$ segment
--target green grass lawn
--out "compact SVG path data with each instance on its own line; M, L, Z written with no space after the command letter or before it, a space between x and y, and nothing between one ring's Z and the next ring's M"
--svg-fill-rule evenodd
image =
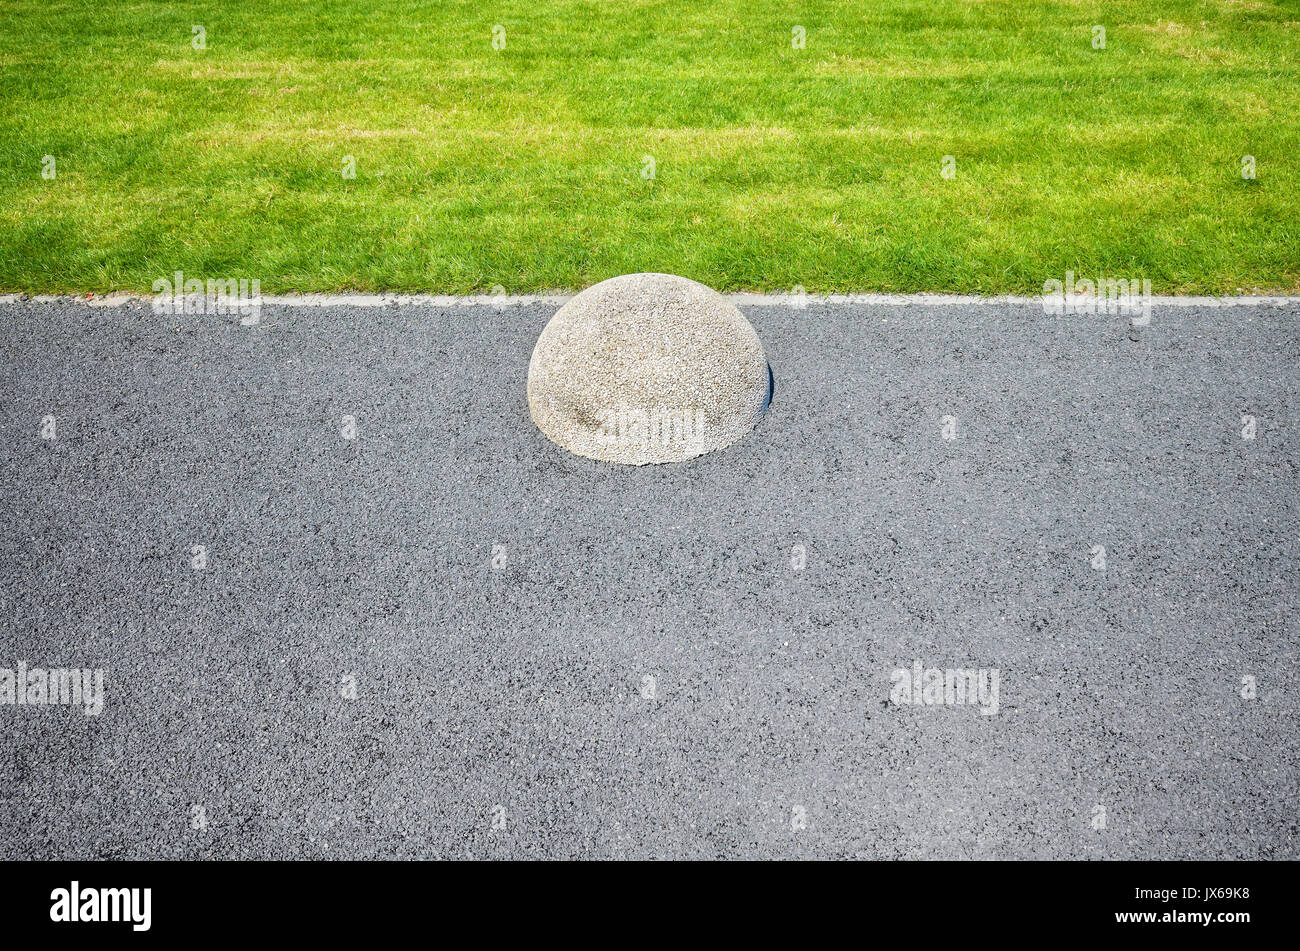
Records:
M1039 292L1048 277L1148 277L1157 292L1300 291L1300 0L1079 2L871 0L867 2L476 0L417 3L406 0L169 3L0 0L0 289L11 291L148 290L159 276L260 278L263 292L381 289L451 292L577 288L620 273L655 270L683 274L725 290ZM206 50L192 47L192 26L205 28ZM1094 25L1105 26L1105 49L1093 49ZM793 27L804 27L807 48L793 49ZM1242 177L1245 156L1255 156L1256 179ZM492 48L495 25L505 27L505 49ZM955 178L941 175L945 155L955 160ZM54 156L54 178L42 177L45 155Z

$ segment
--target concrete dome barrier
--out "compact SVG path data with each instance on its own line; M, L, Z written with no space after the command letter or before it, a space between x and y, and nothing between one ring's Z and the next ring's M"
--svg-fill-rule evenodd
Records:
M729 445L748 433L763 416L771 396L771 375L762 345L747 319L718 292L688 279L667 274L643 273L617 277L588 288L562 306L543 329L531 358L527 388L531 416L547 438L578 455L604 461L637 465L683 461Z

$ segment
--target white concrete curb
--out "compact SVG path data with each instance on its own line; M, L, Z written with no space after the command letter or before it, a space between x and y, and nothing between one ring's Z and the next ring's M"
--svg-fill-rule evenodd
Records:
M261 295L262 306L311 307L379 307L405 305L488 307L502 308L540 303L561 306L575 295L557 292L529 295L332 294ZM1042 297L956 295L934 294L847 294L813 295L734 293L725 295L736 306L786 306L803 307L850 304L898 307L1007 304L1042 304ZM1216 308L1300 303L1300 296L1153 296L1148 298L1153 306ZM32 303L76 302L95 307L121 306L134 301L152 302L154 296L116 292L87 298L82 295L33 295L24 299ZM24 297L17 294L1 294L0 304L23 303Z

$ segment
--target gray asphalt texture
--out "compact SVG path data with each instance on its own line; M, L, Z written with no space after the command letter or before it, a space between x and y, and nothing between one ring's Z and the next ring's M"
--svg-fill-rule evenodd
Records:
M541 437L528 416L524 381L533 344L554 307L267 307L254 328L230 316L155 317L145 302L99 309L68 301L0 304L0 501L0 664L104 668L107 700L98 718L64 707L0 706L0 858L431 857L1296 858L1300 850L1300 691L1297 658L1300 305L1158 308L1148 328L1115 316L1047 316L1034 304L744 306L775 370L776 396L766 419L737 445L682 465L620 468L571 456ZM1001 710L890 704L891 672L919 660L925 666L999 669ZM206 546L208 567L190 568L193 545ZM57 417L57 438L39 438L45 415ZM1245 414L1257 416L1257 439L1240 436ZM347 414L357 416L357 440L339 435ZM956 417L956 440L941 438L942 416ZM1105 545L1107 569L1093 569L1092 546Z

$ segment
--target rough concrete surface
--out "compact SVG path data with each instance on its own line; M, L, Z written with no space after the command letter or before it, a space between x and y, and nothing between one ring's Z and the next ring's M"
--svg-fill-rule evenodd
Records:
M528 397L531 416L549 439L581 456L624 464L681 462L727 446L748 434L759 421L768 401L770 373L763 348L751 325L730 301L707 286L673 274L639 273L609 279L587 289L562 306L544 328L533 351L528 372Z
M1048 316L1035 304L820 305L747 308L776 374L775 400L759 427L735 445L679 466L619 467L579 458L548 442L530 420L524 384L533 343L556 307L266 307L256 327L228 315L155 316L143 301L105 308L51 301L0 304L0 503L0 665L103 668L106 695L100 716L60 706L0 706L0 857L472 857L1297 858L1300 773L1297 611L1299 304L1162 309L1141 329L1116 316ZM998 670L1000 710L890 703L892 671L922 666ZM43 417L55 416L56 438L41 438Z

